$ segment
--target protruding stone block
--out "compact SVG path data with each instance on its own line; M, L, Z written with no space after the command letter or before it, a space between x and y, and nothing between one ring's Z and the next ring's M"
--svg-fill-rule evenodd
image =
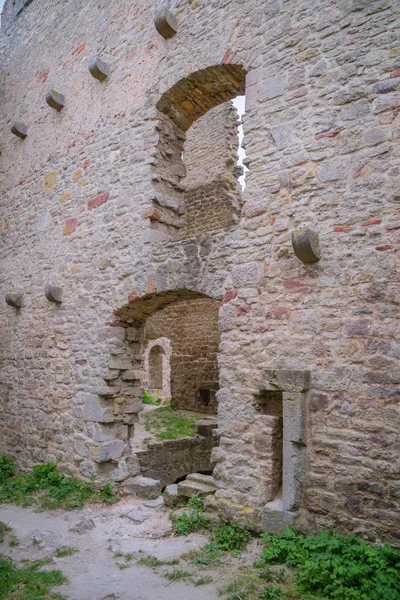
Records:
M15 135L23 139L27 137L28 131L27 127L24 123L18 122L13 122L11 125L11 132Z
M65 96L62 94L53 89L46 95L46 101L49 106L59 112L61 111L65 104Z
M159 34L166 39L173 37L176 34L178 26L178 22L176 18L166 7L161 8L156 12L154 20L154 24Z
M306 263L310 263L319 261L321 256L320 252L319 239L318 233L308 228L306 228L301 230L292 232L292 245L297 258Z
M164 490L164 501L166 506L172 508L179 505L184 498L178 494L177 484L171 484L166 486Z
M114 440L112 441L106 442L98 447L93 453L93 460L98 463L102 463L110 461L115 461L121 457L126 447L124 442L121 440Z
M53 303L57 303L58 304L62 302L62 288L60 287L54 286L48 283L45 287L45 295L48 300Z
M13 293L7 293L5 299L7 304L13 307L18 309L22 307L23 305L23 293L21 292L17 292Z
M125 493L131 493L135 495L139 498L146 499L153 499L157 498L160 494L161 490L161 485L159 480L154 480L154 479L141 476L133 477L126 480L123 485Z
M89 70L92 76L98 80L102 81L110 76L110 70L108 64L106 63L97 56L89 62Z
M284 510L275 510L266 508L262 514L261 523L261 530L274 535L278 535L282 533L287 527L293 525L294 522L299 513L295 512L291 512Z
M217 488L216 487L212 476L203 475L198 473L188 475L186 479L178 484L177 490L179 495L183 496L190 497L194 494L198 494L200 496L204 496L210 494L214 494Z
M96 394L86 394L84 413L84 419L87 421L102 423L110 423L114 421L114 417L112 407L107 405L106 402L101 400Z

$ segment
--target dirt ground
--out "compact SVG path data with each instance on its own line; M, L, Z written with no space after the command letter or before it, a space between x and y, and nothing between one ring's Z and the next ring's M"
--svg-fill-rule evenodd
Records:
M12 505L0 505L0 520L12 528L11 534L18 538L18 545L11 547L7 538L0 545L0 553L10 556L17 564L24 559L35 560L51 556L61 547L77 548L79 552L63 558L54 558L48 568L58 568L69 580L69 584L53 589L73 600L215 600L222 597L217 593L223 582L231 578L243 562L244 558L232 559L216 573L205 566L195 566L180 558L183 553L201 548L207 541L207 536L194 534L184 537L175 537L172 532L169 512L163 505L156 507L147 505L151 502L125 498L113 506L93 505L80 511L65 511L60 509L52 511L35 512L35 508L23 508ZM137 564L138 559L148 554L152 555L163 561L176 559L180 561L178 565L153 568ZM193 580L170 581L165 576L178 569L193 572ZM213 576L213 583L196 587L192 582L203 576ZM249 563L255 547L246 552ZM138 523L145 514L147 519Z

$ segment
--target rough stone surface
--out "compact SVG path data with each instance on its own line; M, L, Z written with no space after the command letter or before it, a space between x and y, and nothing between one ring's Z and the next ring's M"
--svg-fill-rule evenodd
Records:
M190 497L194 494L198 494L200 496L204 496L215 493L216 489L214 481L212 477L196 473L194 474L188 475L188 477L177 485L177 493L181 496Z
M155 480L150 478L141 476L137 476L126 479L123 485L124 491L127 493L133 494L139 498L146 499L156 499L160 495L161 487L159 480Z
M178 488L177 484L171 484L166 486L164 490L164 501L166 506L172 508L179 505L181 501L184 497L178 494Z
M5 0L0 35L2 66L1 104L0 285L3 296L13 289L24 290L24 309L15 312L4 301L0 306L0 454L13 455L23 468L51 460L70 473L103 481L116 466L93 460L99 444L114 440L125 443L127 464L138 413L126 410L140 403L143 379L123 379L123 372L143 371L147 319L185 301L189 321L191 302L203 299L220 302L218 345L213 360L219 371L216 399L220 445L215 451L216 500L220 514L261 528L261 514L273 487L273 450L267 452L268 421L257 407L259 394L270 389L265 371L310 371L313 387L282 391L307 394L306 478L298 499L302 528L332 527L353 533L367 526L371 539L399 544L398 515L399 374L397 261L399 252L398 231L400 92L392 82L399 78L398 30L399 3L392 0L360 1L269 0L184 2L172 7L180 28L167 42L154 29L154 4L142 0L117 2L36 0L24 8L22 0ZM232 121L222 106L243 93L247 96L243 125L248 171L242 198L234 185ZM305 227L316 229L324 246L323 260L305 265L294 255L290 232ZM86 394L97 396L112 409L114 422L100 423L84 419ZM99 52L112 66L112 76L101 85L85 67ZM45 92L61 84L67 101L61 115L44 105ZM44 300L44 281L56 281L69 295L59 307ZM202 119L216 124L217 140L204 151L203 129L191 129ZM11 120L29 123L29 134L23 142L10 132ZM211 173L202 190L199 172ZM201 327L214 339L207 318ZM208 212L219 212L220 224ZM185 178L196 183L185 188Z

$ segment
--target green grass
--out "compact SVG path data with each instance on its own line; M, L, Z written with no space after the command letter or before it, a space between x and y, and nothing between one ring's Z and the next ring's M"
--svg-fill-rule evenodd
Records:
M204 415L194 414L190 417L184 416L176 407L164 406L144 415L145 427L146 431L153 433L158 441L179 439L188 436L194 437L195 433L191 425L195 422L204 418Z
M52 591L53 587L68 583L68 581L59 570L41 571L40 568L48 564L49 560L36 561L29 565L19 568L7 557L0 555L0 600L63 600L65 597Z
M11 531L11 528L4 523L2 522L0 522L0 542L1 544L4 540L6 532L7 533Z
M202 576L204 577L200 577L197 579L193 579L192 581L194 586L196 587L209 584L213 582L213 578L210 576Z
M81 509L88 499L111 503L117 499L113 495L111 483L107 484L98 490L90 483L82 481L60 474L55 464L50 462L35 466L30 473L23 475L16 472L15 468L11 468L10 458L6 462L6 470L2 465L6 457L0 457L0 503L14 503L26 507L35 504L41 509L53 509L57 508L72 509Z
M152 555L145 555L147 556L143 556L138 559L137 564L147 566L153 568L166 565L176 565L180 563L179 559L174 559L167 561L163 561Z
M165 577L171 581L176 581L184 579L188 579L192 577L192 573L189 572L184 570L174 570L165 574Z
M66 547L64 546L59 548L55 551L54 556L57 558L62 558L67 557L79 552L79 549L74 547Z
M142 398L142 403L145 404L150 405L154 405L158 406L161 404L157 401L156 397L147 390L144 390Z

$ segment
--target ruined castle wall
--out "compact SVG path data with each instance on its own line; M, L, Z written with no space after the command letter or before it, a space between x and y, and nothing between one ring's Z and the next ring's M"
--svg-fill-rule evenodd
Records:
M177 35L166 42L153 27L153 6L144 1L128 2L34 0L28 4L6 0L0 42L3 53L1 99L0 295L19 288L25 291L25 306L19 310L0 304L1 374L1 452L16 455L22 467L43 460L57 460L67 472L113 476L113 464L95 462L111 455L122 473L129 449L122 407L109 392L105 377L118 360L128 373L141 363L125 332L136 327L134 312L127 322L113 312L132 304L131 299L183 288L224 300L219 319L221 334L219 412L220 448L215 452L218 501L225 515L260 522L269 482L260 478L258 439L263 427L253 402L267 384L266 372L272 369L305 370L311 374L311 384L304 394L307 435L297 443L306 457L303 491L295 512L297 523L305 530L331 526L399 544L398 426L399 414L398 296L396 263L398 250L400 60L397 21L400 9L396 0L341 0L337 2L306 0L240 0L170 4L179 24ZM184 240L171 237L168 226L157 228L155 167L161 115L154 107L165 92L198 69L239 64L247 71L244 131L249 168L241 224ZM319 232L322 257L318 263L304 265L292 252L291 231L305 225ZM100 84L87 72L87 63L98 52L111 66L110 80ZM48 108L43 98L52 87L66 95L66 105L60 114ZM44 295L45 282L57 283L65 290L61 306L49 304ZM8 124L14 117L27 122L29 135L23 142L10 134ZM83 408L102 397L98 418L109 422L90 421Z
M208 413L215 413L217 408L215 394L219 388L219 375L217 359L220 337L218 329L218 322L219 302L207 299L200 299L175 304L157 312L146 321L146 336L150 338L167 337L171 342L171 404L186 410L191 410ZM211 398L204 400L200 394L200 390L206 390L211 392Z

